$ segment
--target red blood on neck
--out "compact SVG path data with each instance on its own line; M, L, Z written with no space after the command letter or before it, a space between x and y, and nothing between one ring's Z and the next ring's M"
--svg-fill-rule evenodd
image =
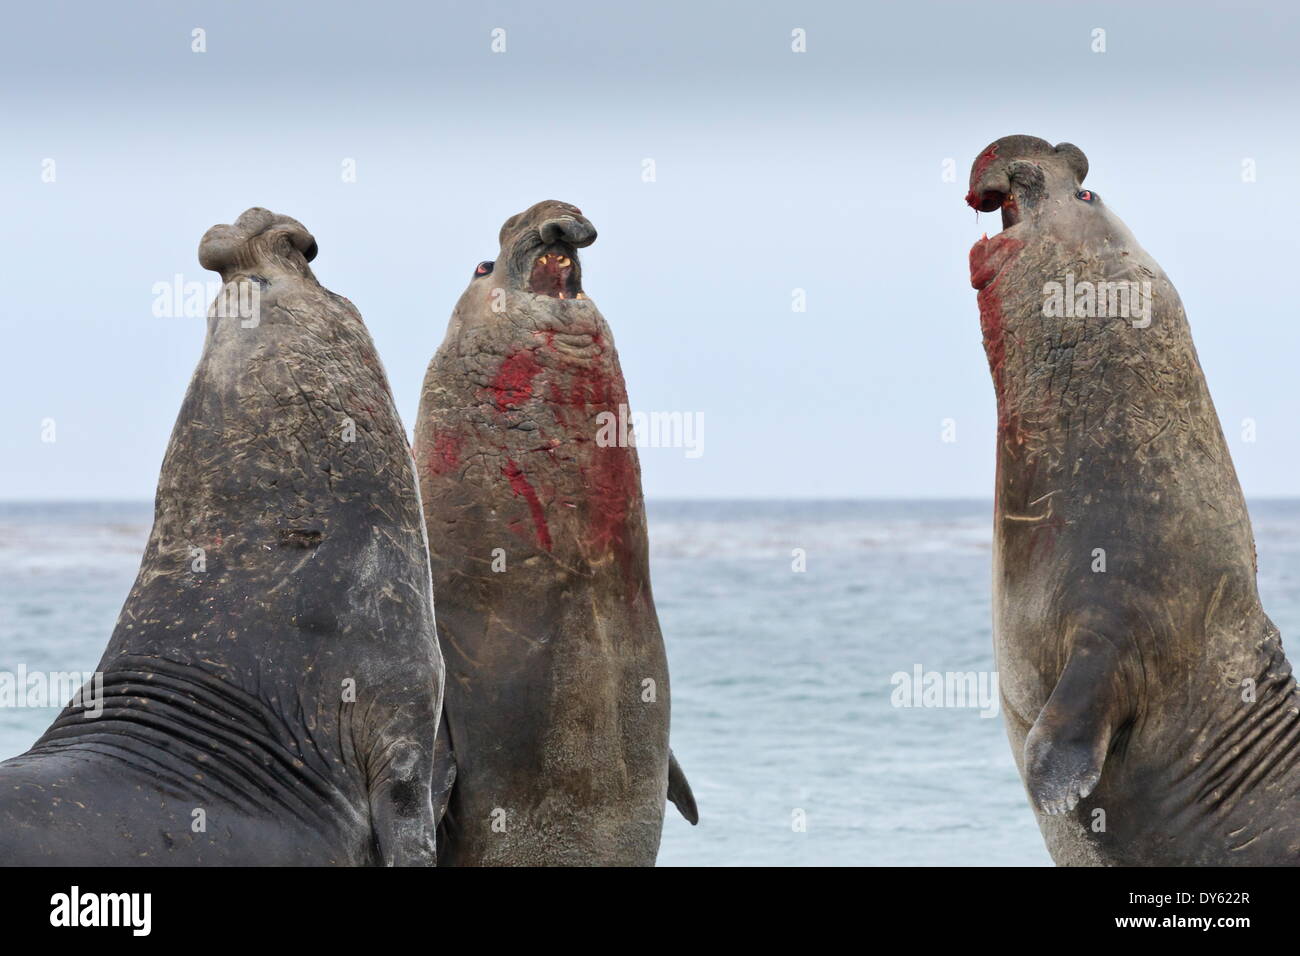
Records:
M493 395L497 410L503 412L510 408L519 407L531 398L533 391L533 379L543 370L532 350L525 348L514 352L503 361L489 388Z
M512 459L507 459L507 463L502 469L502 474L507 478L512 489L516 495L524 498L527 504L533 521L539 544L544 550L551 551L552 542L542 505L535 490L529 482L520 466Z
M435 475L441 475L453 470L459 463L462 440L455 434L440 431L436 433L427 457L427 466L430 472Z
M1006 346L1005 319L1000 289L1004 269L1020 252L1024 245L1023 241L999 235L991 239L979 242L971 249L970 262L972 285L979 290L977 296L984 347L992 376L999 409L999 432L1004 435L1013 430L1011 414L1007 401L1005 376Z

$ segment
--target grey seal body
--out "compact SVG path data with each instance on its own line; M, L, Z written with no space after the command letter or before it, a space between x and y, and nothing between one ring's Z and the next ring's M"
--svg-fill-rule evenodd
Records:
M221 273L226 287L209 317L206 345L178 416L159 479L154 524L139 572L98 669L103 673L103 714L87 718L84 703L68 707L28 753L0 764L0 863L54 865L431 864L436 856L431 783L442 679L418 490L404 433L369 335L352 303L320 286L307 264L317 247L301 223L252 208L232 226L213 227L200 244L200 262ZM222 304L256 302L252 314Z
M627 393L608 325L582 289L577 250L595 240L595 230L575 206L544 201L505 222L499 257L479 269L455 308L445 340L431 362L424 383L414 444L427 518L438 620L448 665L447 700L439 746L453 783L439 836L439 863L456 865L650 865L657 856L666 795L695 817L689 786L669 751L669 682L666 656L650 587L645 517L636 447L601 442L601 425L627 405Z
M975 162L967 201L978 210L1002 210L1004 231L971 249L971 278L978 295L984 342L999 405L994 543L994 635L1006 724L1016 759L1049 850L1059 864L1162 865L1295 863L1300 851L1300 701L1278 633L1259 603L1252 528L1180 300L1167 276L1096 193L1082 185L1089 165L1078 147L1014 135L994 142Z

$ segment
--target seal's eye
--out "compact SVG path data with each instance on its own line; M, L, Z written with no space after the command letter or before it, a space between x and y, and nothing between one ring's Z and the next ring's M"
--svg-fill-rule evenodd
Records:
M494 266L494 261L484 261L479 263L475 270L475 276L480 277L492 274Z
M1084 190L1077 193L1076 197L1082 201L1092 203L1096 197L1095 194L1088 190Z

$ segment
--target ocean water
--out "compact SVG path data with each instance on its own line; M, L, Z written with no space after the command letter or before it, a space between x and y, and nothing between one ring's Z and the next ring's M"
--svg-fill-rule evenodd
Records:
M1017 777L1000 717L982 717L977 708L902 708L891 705L894 673L992 671L989 598L991 505L987 502L655 502L649 503L654 592L669 651L673 699L673 747L693 786L702 818L693 828L668 807L660 865L1050 864ZM0 670L89 671L97 664L137 569L152 517L149 503L107 504L0 504ZM1300 501L1252 502L1264 604L1285 637L1300 633ZM53 719L58 709L0 708L0 760L24 751ZM806 570L794 570L798 548Z

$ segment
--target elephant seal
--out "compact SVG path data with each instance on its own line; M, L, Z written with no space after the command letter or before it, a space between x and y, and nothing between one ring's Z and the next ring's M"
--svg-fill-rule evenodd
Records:
M432 777L442 679L419 494L405 435L371 339L354 305L320 286L309 267L317 243L294 219L256 208L203 236L199 262L222 275L224 289L210 313L206 341L163 461L151 535L136 579L98 669L103 675L103 715L89 720L85 700L70 705L27 753L0 764L0 863L55 865L246 865L389 864L432 865L436 859ZM250 313L221 305L236 301L257 306Z
M439 755L450 754L456 777L439 833L440 865L651 865L657 857L666 795L695 823L692 792L669 750L669 684L665 650L650 589L646 524L636 448L600 442L601 425L627 405L626 389L608 325L583 290L577 250L595 241L597 231L575 206L547 200L508 220L500 230L500 255L479 265L454 310L445 339L430 363L423 386L414 446L428 528L439 632L449 668Z
M1198 865L1294 863L1300 846L1300 698L1276 629L1259 604L1251 523L1177 292L1164 273L1095 192L1082 186L1089 164L1079 148L1012 135L990 145L974 162L967 201L979 211L1001 210L1004 230L971 249L970 266L998 408L993 590L994 639L1008 735L1047 845L1057 864Z

